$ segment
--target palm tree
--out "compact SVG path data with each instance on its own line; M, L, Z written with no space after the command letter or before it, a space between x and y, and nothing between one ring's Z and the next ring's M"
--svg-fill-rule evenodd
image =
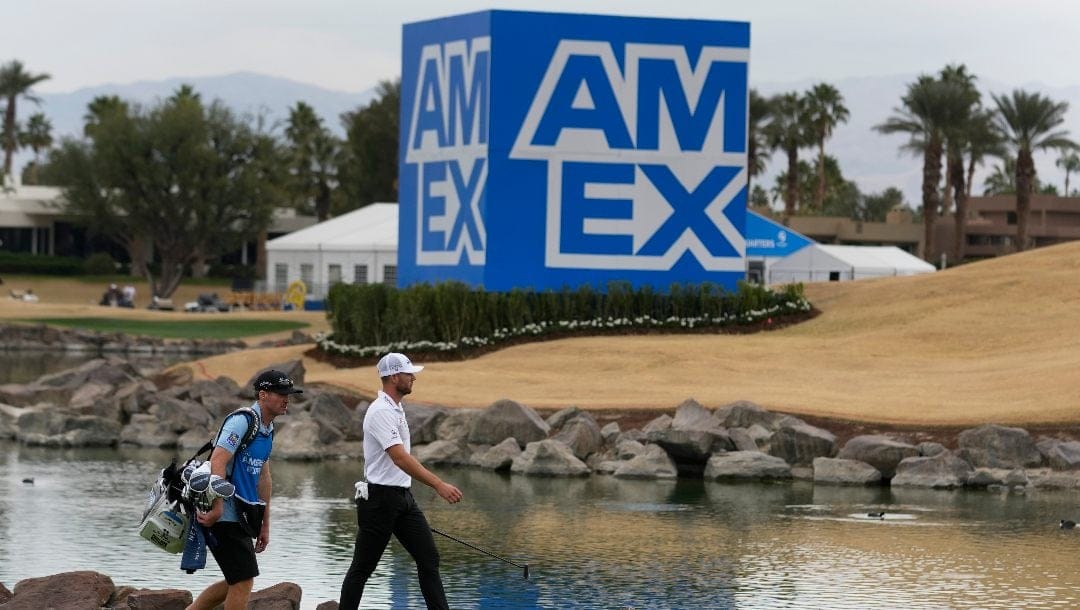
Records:
M769 104L769 100L759 94L756 89L751 89L749 95L748 145L747 153L748 173L747 193L752 192L751 185L751 180L763 172L771 152L765 139L763 131L766 122L769 118L771 110Z
M34 153L34 160L30 174L30 184L38 185L38 176L42 161L42 152L50 147L53 142L51 131L52 125L43 113L36 113L29 118L25 132L20 135L20 143L31 148Z
M806 101L795 92L774 96L769 103L771 110L771 120L764 130L764 134L770 149L774 150L781 149L786 153L788 161L786 190L784 196L785 207L782 221L787 224L798 208L798 150L811 143L807 127Z
M1007 154L1003 154L1001 163L994 166L990 175L985 178L983 186L984 188L984 196L1005 195L1016 195L1016 164L1014 159Z
M84 114L84 135L88 137L92 137L96 128L105 120L110 116L122 116L127 115L130 109L129 105L119 97L114 95L108 96L103 95L95 97L88 105L86 114Z
M1027 248L1030 205L1036 174L1033 157L1033 151L1056 148L1075 150L1078 145L1068 137L1068 131L1059 127L1064 123L1068 102L1056 102L1038 93L1031 93L1017 89L1009 95L992 95L999 111L998 124L1010 149L1015 152L1016 164L1016 174L1017 251L1022 251Z
M33 95L30 90L35 85L50 78L49 74L33 74L26 71L22 63L17 60L13 60L0 67L0 98L4 99L6 103L3 125L4 133L4 163L3 170L5 178L10 176L12 171L12 158L17 145L16 112L16 103L20 97L35 103L39 103L40 99Z
M1080 157L1075 150L1063 149L1059 158L1056 162L1057 167L1062 168L1065 172L1064 190L1063 195L1068 197L1070 192L1069 186L1070 182L1070 174L1080 170Z
M806 93L807 119L810 126L811 134L818 146L817 180L817 187L814 198L814 209L820 211L823 207L826 188L825 161L824 142L830 138L836 125L847 122L850 113L843 103L843 97L835 87L826 83L819 83Z
M932 263L935 258L933 243L933 229L941 202L939 187L942 174L941 159L947 134L965 114L965 93L962 86L952 81L939 80L927 75L922 75L914 82L908 85L907 93L901 98L902 106L894 109L894 115L873 128L883 134L901 133L909 135L909 141L901 148L923 155L923 170L922 193L924 228L924 258Z

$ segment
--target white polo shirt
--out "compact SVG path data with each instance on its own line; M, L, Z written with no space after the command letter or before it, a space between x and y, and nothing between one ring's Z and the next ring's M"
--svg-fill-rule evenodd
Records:
M411 487L411 477L397 466L385 451L394 445L402 444L406 452L411 452L411 439L409 429L403 408L384 392L379 390L377 399L368 407L363 424L364 438L363 442L366 480L370 483L407 488Z

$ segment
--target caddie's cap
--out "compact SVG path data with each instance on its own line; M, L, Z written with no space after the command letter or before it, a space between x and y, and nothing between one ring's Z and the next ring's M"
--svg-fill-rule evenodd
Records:
M261 390L272 392L283 395L298 394L304 391L294 387L293 382L284 372L270 369L259 374L254 383L254 388L257 392Z
M380 378L386 377L401 373L417 374L425 367L415 365L404 355L400 353L389 353L380 359L377 365Z

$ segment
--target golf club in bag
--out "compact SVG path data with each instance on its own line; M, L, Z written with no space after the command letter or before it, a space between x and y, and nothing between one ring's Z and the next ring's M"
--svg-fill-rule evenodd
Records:
M431 528L432 532L459 543L465 546L482 553L519 568L523 569L523 578L529 580L529 564L520 564L483 549L450 535L435 528Z

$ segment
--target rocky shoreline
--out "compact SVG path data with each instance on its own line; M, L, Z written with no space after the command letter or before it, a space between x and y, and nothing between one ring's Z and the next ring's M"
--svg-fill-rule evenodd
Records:
M139 589L129 586L117 586L108 575L92 571L76 571L25 579L15 584L13 592L0 582L0 608L7 610L40 610L48 608L97 610L103 608L123 608L143 610L183 610L194 600L191 591L176 589ZM302 596L302 589L294 583L284 582L252 593L247 608L256 608L282 610L299 610ZM316 610L336 610L338 606L337 600L319 603Z
M572 406L543 417L535 409L506 398L480 410L406 404L414 454L425 464L444 464L539 476L610 475L619 478L656 479L692 477L718 481L779 481L799 479L821 484L997 489L1017 491L1028 489L1080 489L1080 442L1065 434L1032 436L1026 429L988 424L960 431L951 444L923 440L916 433L858 434L839 442L837 433L824 427L744 401L709 409L691 399L637 427L622 428L617 420L601 425L595 415ZM109 356L26 383L0 385L0 438L44 447L131 446L196 450L210 438L226 414L254 398L250 380L195 380L189 367L166 372L139 369L120 357ZM290 404L289 413L276 421L274 458L289 460L354 459L362 458L362 422L368 402L313 384ZM305 372L300 359L273 365L303 385Z
M219 354L248 348L242 340L180 340L133 336L121 333L107 333L78 329L68 329L40 324L0 324L0 351L53 351L79 353L131 355L141 355Z

